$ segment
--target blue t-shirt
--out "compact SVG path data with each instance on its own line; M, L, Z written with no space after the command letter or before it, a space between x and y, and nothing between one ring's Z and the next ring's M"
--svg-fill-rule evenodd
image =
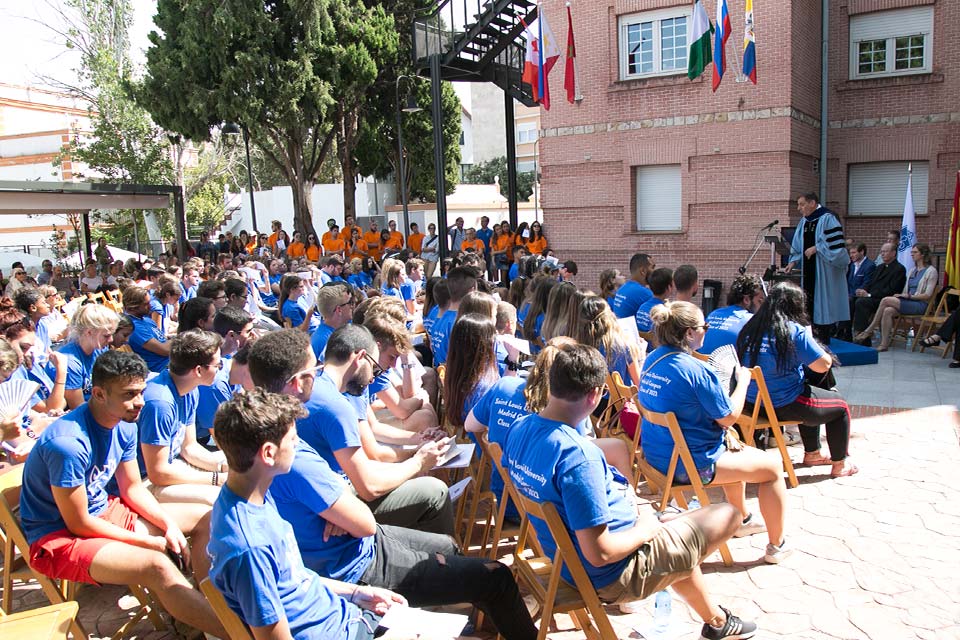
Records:
M47 357L51 344L51 339L49 330L50 323L54 321L52 314L49 314L40 318L36 324L35 331L37 342L35 349L34 359L40 361L41 364L46 364Z
M508 271L508 279L511 281L515 279L519 276L519 264L515 261L511 266Z
M425 332L429 334L430 330L435 323L437 319L439 312L439 305L434 305L424 314L422 322Z
M757 363L744 362L744 366L760 366L772 401L776 409L791 403L804 391L804 366L808 366L825 355L825 352L813 336L812 327L804 327L791 321L790 328L795 348L793 356L785 369L778 368L776 361L776 351L769 334L763 337ZM752 403L756 402L757 388L755 383L751 382L747 395L747 400Z
M644 332L649 332L653 330L654 325L650 315L651 310L656 306L664 303L664 301L656 297L651 297L639 306L635 315L635 320L639 331Z
M729 415L732 411L727 394L721 385L717 375L708 365L673 347L661 346L647 356L638 395L640 403L649 410L658 413L673 412L676 416L697 469L708 469L724 451L723 429L715 421ZM645 456L650 464L662 472L666 472L673 449L673 440L667 428L656 426L643 419L641 437ZM667 353L673 354L661 359Z
M639 307L650 298L653 297L652 291L647 287L633 280L628 280L615 292L612 309L618 318L634 317Z
M484 251L489 253L490 249L490 241L493 235L493 230L489 228L484 229L482 227L476 231L476 237L481 240L484 244Z
M389 297L394 297L402 302L403 299L400 287L391 287L384 284L381 287L381 295Z
M198 440L206 439L213 427L215 414L220 405L229 400L243 388L239 385L233 385L229 383L231 359L222 359L223 367L217 374L212 385L198 387L198 403L196 409L196 433Z
M25 462L20 503L20 515L28 542L32 544L47 534L68 528L54 499L51 487L72 488L85 485L89 514L96 516L104 512L108 499L107 483L113 478L119 463L134 460L137 454L137 429L135 424L120 421L113 429L105 428L95 421L86 403L47 426Z
M143 394L144 402L138 421L140 444L152 445L169 448L167 461L170 463L179 456L187 429L195 428L199 392L197 388L184 395L180 395L168 369L148 382ZM146 477L146 469L141 449L138 455L141 477Z
M324 372L316 378L310 399L304 404L309 416L297 420L298 435L322 456L334 471L342 474L342 470L333 453L345 448L361 447L361 442L356 411L347 399L343 397L331 378Z
M323 540L326 521L318 515L332 506L347 490L347 484L341 476L330 469L326 461L311 447L302 440L298 443L295 458L290 472L276 477L271 484L269 493L283 519L292 525L304 564L322 576L350 583L357 583L374 559L374 536L356 538L348 534L330 537L327 541Z
M372 280L369 275L362 271L347 277L347 282L362 291L363 290L372 285Z
M520 419L507 432L503 461L518 492L533 500L553 503L567 529L587 574L597 589L607 586L619 577L630 558L599 567L593 566L583 555L575 531L605 524L614 533L634 527L637 512L629 482L605 461L602 451L592 442L581 436L570 426L535 415L530 415ZM553 557L557 546L544 521L530 517L546 557ZM572 578L565 566L562 576L572 584Z
M705 323L707 327L702 346L698 349L700 353L709 354L721 346L728 345L735 345L741 329L753 315L753 314L737 304L713 310L706 318Z
M429 332L431 344L431 348L434 359L434 366L438 366L446 362L449 343L449 339L452 328L457 316L457 310L448 310L434 322Z
M518 337L521 332L523 325L532 303L526 302L521 305L521 306L517 313L518 329Z
M406 278L400 286L400 292L401 296L404 301L414 300L419 289L420 282L415 282L409 278Z
M623 382L628 385L636 384L629 372L629 366L634 360L628 349L616 353L612 363L607 359L607 355L602 346L598 349L608 363L608 371L611 373L615 371L619 373Z
M297 302L299 301L288 298L284 303L282 307L282 317L291 319L292 328L297 328L306 320L306 313Z
M133 324L133 330L129 337L128 342L133 352L142 357L151 372L159 373L167 368L169 361L168 357L153 353L144 348L144 344L152 339L158 342L166 342L166 338L152 319L148 317L139 317L131 315L129 317Z
M324 640L353 637L355 630L349 623L361 616L360 611L345 599L333 593L314 572L305 567L291 526L281 518L269 496L263 505L253 504L237 496L227 487L223 487L212 510L210 540L207 547L211 560L210 580L223 595L228 605L247 625L254 627L268 626L286 618L293 640Z
M335 329L325 323L321 323L312 334L311 339L311 347L319 363L324 361L325 348L328 341Z
M60 353L67 356L67 370L65 390L82 390L84 401L89 400L92 389L92 372L94 364L97 358L109 348L104 348L96 350L89 355L84 352L77 341L70 341L60 349Z
M152 294L149 299L150 309L150 314L159 314L160 318L159 327L164 336L166 334L166 326L167 312L166 305L161 304Z

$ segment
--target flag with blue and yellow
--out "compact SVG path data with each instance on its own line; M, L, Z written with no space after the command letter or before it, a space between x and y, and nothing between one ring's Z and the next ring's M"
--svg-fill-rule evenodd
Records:
M757 79L755 41L754 25L753 0L745 0L745 21L744 46L742 72L752 83L757 84Z

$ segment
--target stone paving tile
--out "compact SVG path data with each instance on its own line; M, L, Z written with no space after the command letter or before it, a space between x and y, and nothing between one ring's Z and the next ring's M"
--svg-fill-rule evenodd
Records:
M796 469L802 485L788 491L788 539L797 552L782 565L766 565L762 560L765 535L729 541L736 565L724 568L717 553L704 564L706 584L719 603L760 624L759 638L879 640L917 638L935 640L960 639L960 501L955 487L960 421L953 405L913 410L894 409L888 406L852 406L854 437L850 449L862 472L850 478L830 480L825 467ZM96 636L109 637L130 614L117 605L124 589L83 587L79 593L82 623ZM623 615L615 606L606 608L619 638L642 638L639 632L652 623L652 597L638 613ZM680 638L697 638L700 624L687 605L674 597L672 623ZM35 585L15 586L15 611L44 605L46 600ZM552 640L579 640L584 637L567 616L557 616L557 629L548 635ZM172 640L178 637L171 628L156 632L146 621L135 628L131 637L153 640ZM756 493L748 490L748 504L756 510ZM793 448L793 459L800 458L800 447ZM490 634L478 633L475 638L492 638Z

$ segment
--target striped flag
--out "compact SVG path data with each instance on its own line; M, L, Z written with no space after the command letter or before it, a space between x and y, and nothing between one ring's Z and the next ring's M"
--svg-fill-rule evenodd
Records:
M566 6L568 21L567 50L565 64L565 73L564 86L566 91L568 102L575 103L577 94L576 87L575 68L576 60L576 51L570 4L568 0Z
M912 198L912 163L908 169L908 178L899 244L898 249L898 260L905 268L908 272L915 266L911 253L911 249L916 243L915 213Z
M960 288L960 171L958 171L952 210L950 232L949 236L945 270L946 278L946 284L951 287Z
M745 0L745 20L744 47L742 72L753 84L757 83L756 59L754 25L753 0Z
M731 30L731 24L726 0L717 0L717 9L715 25L716 33L714 40L714 44L712 88L714 92L718 89L725 71L725 46Z
M546 109L550 109L550 96L548 80L549 73L560 57L560 51L556 41L544 16L539 16L534 22L526 26L526 34L527 46L522 81L531 85L534 99Z
M707 13L700 0L695 0L691 21L691 43L688 55L688 78L693 80L699 77L711 61L711 35L713 28Z

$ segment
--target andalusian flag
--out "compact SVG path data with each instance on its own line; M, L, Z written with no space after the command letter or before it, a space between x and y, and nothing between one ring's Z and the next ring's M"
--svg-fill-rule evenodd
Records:
M716 35L714 40L712 89L715 92L719 86L725 71L726 64L725 55L725 46L731 30L731 24L726 0L717 0L716 27Z
M744 75L750 79L753 84L757 83L755 42L754 25L753 4L753 0L745 0L745 22L744 47L742 71Z
M958 171L951 218L951 223L946 260L946 266L945 270L946 278L946 284L951 287L960 288L960 171Z
M713 26L710 21L707 13L700 0L695 0L692 16L691 41L688 57L688 78L693 80L702 75L705 68L712 60L711 34L713 33Z

